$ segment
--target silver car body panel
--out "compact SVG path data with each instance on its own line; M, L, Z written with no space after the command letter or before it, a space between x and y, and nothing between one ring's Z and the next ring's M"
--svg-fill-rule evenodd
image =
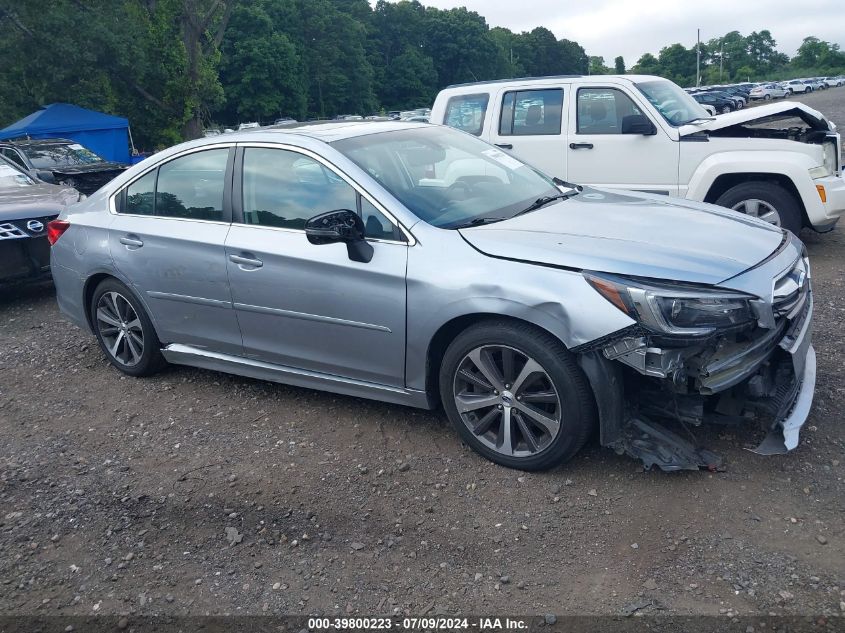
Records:
M199 140L157 154L130 169L73 209L70 227L52 251L60 308L77 324L89 328L84 296L101 274L114 276L128 285L147 309L169 361L313 388L421 407L436 406L428 355L439 334L461 319L494 316L524 320L548 331L570 349L579 350L610 340L637 323L594 290L580 272L585 270L714 286L751 293L761 328L776 327L772 311L777 284L802 258L803 246L798 239L763 222L703 203L671 200L647 194L620 194L591 189L523 216L472 229L446 230L424 223L362 169L326 142L354 136L427 125L412 123L350 123L228 134L225 143ZM312 245L301 230L118 214L113 199L128 183L165 161L188 152L218 147L280 147L311 156L336 172L400 228L406 241L370 240L375 254L368 264L350 261L343 244ZM803 378L800 395L788 417L779 422L786 447L791 447L812 399L813 354L808 330L789 352L801 358L795 373Z

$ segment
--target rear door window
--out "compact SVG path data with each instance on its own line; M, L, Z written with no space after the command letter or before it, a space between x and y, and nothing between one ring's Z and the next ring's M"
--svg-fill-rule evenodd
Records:
M489 101L489 94L462 95L451 97L447 103L444 123L449 126L478 136L482 133L484 121Z
M541 90L525 90L506 93L503 97L499 126L499 136L559 135L561 131L561 124L563 97L563 89L545 89Z

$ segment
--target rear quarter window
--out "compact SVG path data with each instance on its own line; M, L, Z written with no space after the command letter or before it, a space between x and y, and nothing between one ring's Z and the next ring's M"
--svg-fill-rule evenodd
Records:
M452 96L446 104L444 123L451 127L479 136L483 130L483 126L489 101L489 94L480 94Z

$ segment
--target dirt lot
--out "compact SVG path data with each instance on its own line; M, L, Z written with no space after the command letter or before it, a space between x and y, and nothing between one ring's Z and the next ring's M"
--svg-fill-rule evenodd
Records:
M827 235L803 233L811 254L816 295L815 336L820 369L815 405L798 450L781 457L759 457L746 450L756 438L736 430L703 434L705 444L727 456L727 471L716 474L643 472L636 462L592 444L567 467L544 474L524 474L496 467L466 449L441 415L185 368L174 368L152 379L126 379L106 363L92 336L68 325L58 313L51 286L1 292L0 305L0 614L296 614L575 613L619 614L636 603L646 612L689 614L838 614L845 606L845 450L843 359L845 355L845 226ZM802 98L845 126L845 87Z

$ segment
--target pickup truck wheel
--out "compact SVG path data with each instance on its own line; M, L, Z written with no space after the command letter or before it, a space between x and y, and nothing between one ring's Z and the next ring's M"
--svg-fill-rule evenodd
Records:
M487 459L504 466L529 471L544 470L561 464L576 454L586 441L595 424L595 406L587 381L570 352L551 335L528 324L490 321L469 328L457 336L447 349L442 362L439 379L440 394L446 413L465 443Z
M791 193L779 185L771 183L757 182L746 182L735 186L724 193L716 200L715 204L749 215L753 216L775 225L789 230L797 235L801 231L802 223L800 206Z

